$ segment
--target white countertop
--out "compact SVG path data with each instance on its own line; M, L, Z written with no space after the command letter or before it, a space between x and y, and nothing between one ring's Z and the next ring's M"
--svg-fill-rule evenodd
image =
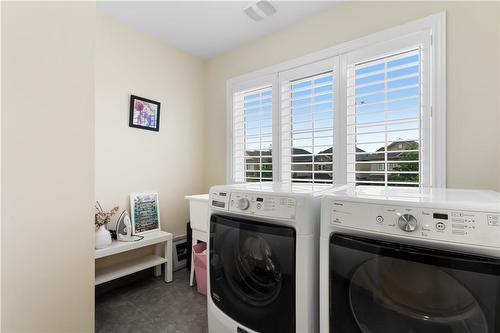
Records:
M458 189L448 188L423 188L391 187L385 188L381 186L351 186L326 195L341 200L355 200L359 202L375 203L380 204L397 204L403 202L408 205L442 208L496 212L500 212L500 193L494 191L488 190Z
M184 199L192 201L204 201L208 202L209 198L209 194L199 194L197 195L186 195L184 198Z
M224 185L217 185L212 187L210 191L224 191L231 192L236 191L243 192L266 193L289 195L298 195L314 197L318 197L327 192L346 187L346 185L330 184L316 184L302 183L280 182L263 182L259 183L243 183Z

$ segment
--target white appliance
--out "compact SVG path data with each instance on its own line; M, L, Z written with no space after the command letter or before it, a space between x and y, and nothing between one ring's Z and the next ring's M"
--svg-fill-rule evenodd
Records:
M492 191L416 188L352 187L323 196L322 205L320 252L320 332L350 333L409 332L489 333L500 332L500 195Z
M318 284L317 277L319 266L318 250L320 207L320 195L334 186L328 185L296 184L288 183L252 183L234 185L216 186L211 188L209 201L210 213L210 227L208 269L208 313L209 333L236 332L317 332L319 328L318 321Z
M117 221L116 228L117 240L122 241L131 241L133 240L132 233L132 226L129 214L125 209L120 215Z
M116 228L117 240L124 242L132 242L142 240L145 236L136 235L132 235L132 224L128 213L125 209L120 215L117 221Z

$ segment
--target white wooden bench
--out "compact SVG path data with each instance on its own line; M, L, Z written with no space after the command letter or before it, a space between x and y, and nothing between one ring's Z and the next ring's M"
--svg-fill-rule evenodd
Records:
M165 282L172 282L172 244L173 234L163 231L155 231L142 235L145 237L141 240L132 242L124 242L113 240L112 244L107 248L95 250L95 260L117 254L148 246L155 245L155 255L147 255L119 263L111 266L96 270L95 275L95 286L148 268L155 267L154 276L161 276L161 265L165 263Z

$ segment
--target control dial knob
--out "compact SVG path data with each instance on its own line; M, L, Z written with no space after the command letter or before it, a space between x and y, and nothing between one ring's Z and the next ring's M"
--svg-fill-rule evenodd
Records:
M249 208L250 204L249 200L246 198L240 198L238 201L238 208L242 210L247 210Z
M416 230L418 226L418 222L417 220L413 215L409 214L404 214L399 217L398 222L400 229L406 232L412 232Z

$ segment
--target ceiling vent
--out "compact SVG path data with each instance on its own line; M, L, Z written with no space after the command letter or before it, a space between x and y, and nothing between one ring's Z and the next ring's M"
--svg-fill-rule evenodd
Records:
M275 14L277 10L276 9L269 1L265 0L260 0L250 5L244 9L244 13L250 18L256 22L258 22L262 20L266 17L271 16Z

